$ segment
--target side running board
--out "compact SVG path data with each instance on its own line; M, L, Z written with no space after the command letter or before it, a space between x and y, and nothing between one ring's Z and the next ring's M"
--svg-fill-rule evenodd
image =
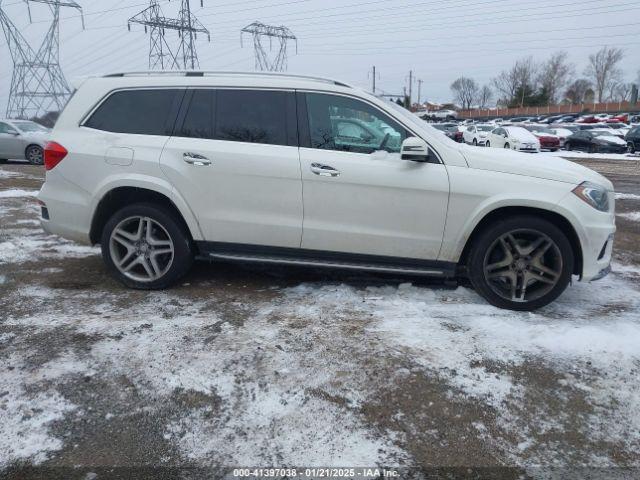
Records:
M238 253L222 253L210 252L206 258L214 260L219 260L245 262L265 263L313 267L343 269L414 275L444 277L450 277L454 276L455 272L448 269L426 268L386 265L371 263L350 263L345 261L327 260L319 260L307 258L295 258L288 256L281 256Z

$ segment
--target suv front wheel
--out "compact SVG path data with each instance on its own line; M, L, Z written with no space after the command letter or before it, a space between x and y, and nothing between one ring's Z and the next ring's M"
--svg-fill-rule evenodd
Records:
M101 245L103 258L111 274L122 283L131 288L152 290L166 288L181 278L189 269L193 262L192 242L181 224L169 209L155 204L139 203L124 208L116 212L107 222L102 232Z
M516 216L492 223L480 233L473 245L469 256L468 267L470 280L475 290L494 306L512 310L531 311L549 304L559 296L569 284L574 267L574 255L570 242L562 231L554 224L542 218L531 216Z

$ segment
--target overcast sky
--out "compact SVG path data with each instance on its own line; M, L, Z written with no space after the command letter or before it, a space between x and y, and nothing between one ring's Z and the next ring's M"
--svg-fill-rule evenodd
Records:
M287 26L298 36L298 51L290 44L289 71L333 77L365 87L371 87L371 68L374 64L379 71L378 87L386 92L399 94L408 84L409 70L422 81L421 98L443 102L451 101L450 83L463 74L485 83L520 57L532 55L539 60L557 50L567 50L580 75L584 69L590 53L605 45L622 47L626 54L622 65L627 81L636 80L640 69L640 2L636 0L450 0L237 0L205 0L201 9L199 0L191 0L194 13L211 32L211 43L199 35L197 45L201 68L211 70L254 70L252 39L245 37L244 49L240 45L240 29L255 20L270 24ZM61 63L67 77L115 71L147 69L149 41L142 26L134 25L129 33L126 20L149 5L146 0L77 0L84 9L86 28L83 32L77 10L63 9L61 25ZM25 4L19 0L2 0L3 8L35 49L45 32L50 15L46 6L32 3L33 21L30 25ZM11 60L4 36L0 40L0 116L4 114L11 78ZM160 2L166 16L176 16L180 0ZM177 33L167 32L169 43L177 44ZM418 92L417 82L414 86L414 101Z

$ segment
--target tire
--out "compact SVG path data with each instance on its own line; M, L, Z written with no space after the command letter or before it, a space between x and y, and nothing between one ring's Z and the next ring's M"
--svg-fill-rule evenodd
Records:
M633 154L636 151L635 146L633 142L628 142L627 149L627 153Z
M478 145L477 141L478 140L474 138L472 144L474 145L472 146L476 146Z
M572 151L573 149L573 145L570 143L566 143L565 145L565 149L568 151Z
M486 144L485 142L485 147L489 148L491 147L490 143L491 142L487 140Z
M528 215L508 217L490 224L481 231L472 244L467 263L469 278L474 289L491 304L499 308L521 311L531 311L549 304L562 294L570 282L575 262L573 250L567 237L556 225L540 217ZM538 240L542 242L531 254L526 249L535 245ZM510 234L518 248L513 248L514 242L508 239ZM525 290L517 287L524 284ZM514 289L514 277L517 283Z
M510 149L510 145L509 143L505 143L504 145L504 149Z
M114 278L129 288L148 290L164 289L174 284L189 271L194 259L194 248L188 232L173 212L163 206L150 203L138 203L126 207L116 212L106 223L101 238L102 256L109 272Z
M33 165L44 165L44 153L43 148L38 145L31 145L26 148L25 153L25 157L28 162Z

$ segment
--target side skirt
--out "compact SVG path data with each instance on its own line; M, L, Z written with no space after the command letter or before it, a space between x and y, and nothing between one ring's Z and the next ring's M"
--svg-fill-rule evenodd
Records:
M457 265L451 262L435 261L397 257L378 256L302 249L213 242L196 242L200 253L197 259L212 261L217 260L303 266L322 268L342 269L425 276L447 278L455 278Z

